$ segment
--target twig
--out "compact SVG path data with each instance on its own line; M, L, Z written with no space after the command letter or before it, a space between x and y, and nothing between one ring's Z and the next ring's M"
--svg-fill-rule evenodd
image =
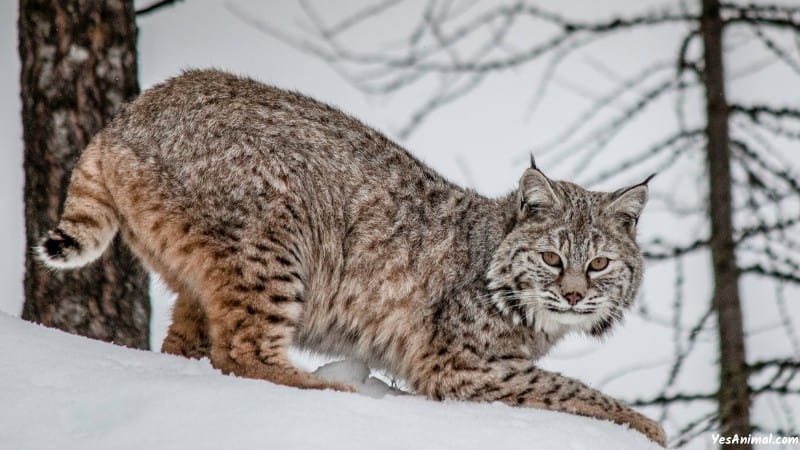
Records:
M136 16L143 16L151 14L158 11L158 10L168 6L172 6L176 3L183 0L161 0L144 7L135 11Z

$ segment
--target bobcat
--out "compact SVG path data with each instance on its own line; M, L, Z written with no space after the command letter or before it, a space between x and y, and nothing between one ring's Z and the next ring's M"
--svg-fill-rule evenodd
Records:
M646 182L610 193L588 191L570 182L549 180L534 164L523 172L516 191L494 200L452 184L378 132L331 107L304 96L219 71L195 69L154 87L126 106L86 147L73 173L60 221L37 248L42 260L53 269L79 267L97 259L119 230L134 252L179 295L162 352L209 359L222 372L296 387L353 391L351 385L327 381L291 365L286 349L293 344L328 353L350 355L405 379L413 390L430 398L494 402L561 411L627 424L663 446L666 438L659 425L620 402L567 377L540 369L534 363L567 333L577 331L600 337L608 332L634 300L642 278L643 260L635 240L636 223L648 196Z

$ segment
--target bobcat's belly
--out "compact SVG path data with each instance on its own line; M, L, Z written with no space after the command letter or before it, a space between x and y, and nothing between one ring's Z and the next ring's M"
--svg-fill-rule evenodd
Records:
M344 277L334 295L324 300L313 292L309 292L309 302L295 341L303 347L326 354L347 356L364 361L373 367L386 369L401 376L419 350L429 338L431 326L426 322L428 318L426 302L418 296L421 292L419 288L391 289L385 284L377 282L370 286L362 286L353 279Z

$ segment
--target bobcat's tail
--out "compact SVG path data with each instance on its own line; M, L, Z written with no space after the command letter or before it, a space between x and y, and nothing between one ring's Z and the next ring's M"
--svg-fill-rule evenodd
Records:
M109 244L118 230L118 221L112 199L105 185L101 162L101 148L96 137L84 151L73 171L69 185L62 215L56 228L51 230L35 249L40 260L47 266L57 269L64 269L81 267L97 259Z

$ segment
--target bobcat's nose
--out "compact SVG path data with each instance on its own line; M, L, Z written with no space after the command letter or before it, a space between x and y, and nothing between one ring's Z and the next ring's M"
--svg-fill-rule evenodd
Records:
M577 292L569 292L571 293L567 293L564 297L566 298L570 305L574 306L575 305L583 299L583 295Z

